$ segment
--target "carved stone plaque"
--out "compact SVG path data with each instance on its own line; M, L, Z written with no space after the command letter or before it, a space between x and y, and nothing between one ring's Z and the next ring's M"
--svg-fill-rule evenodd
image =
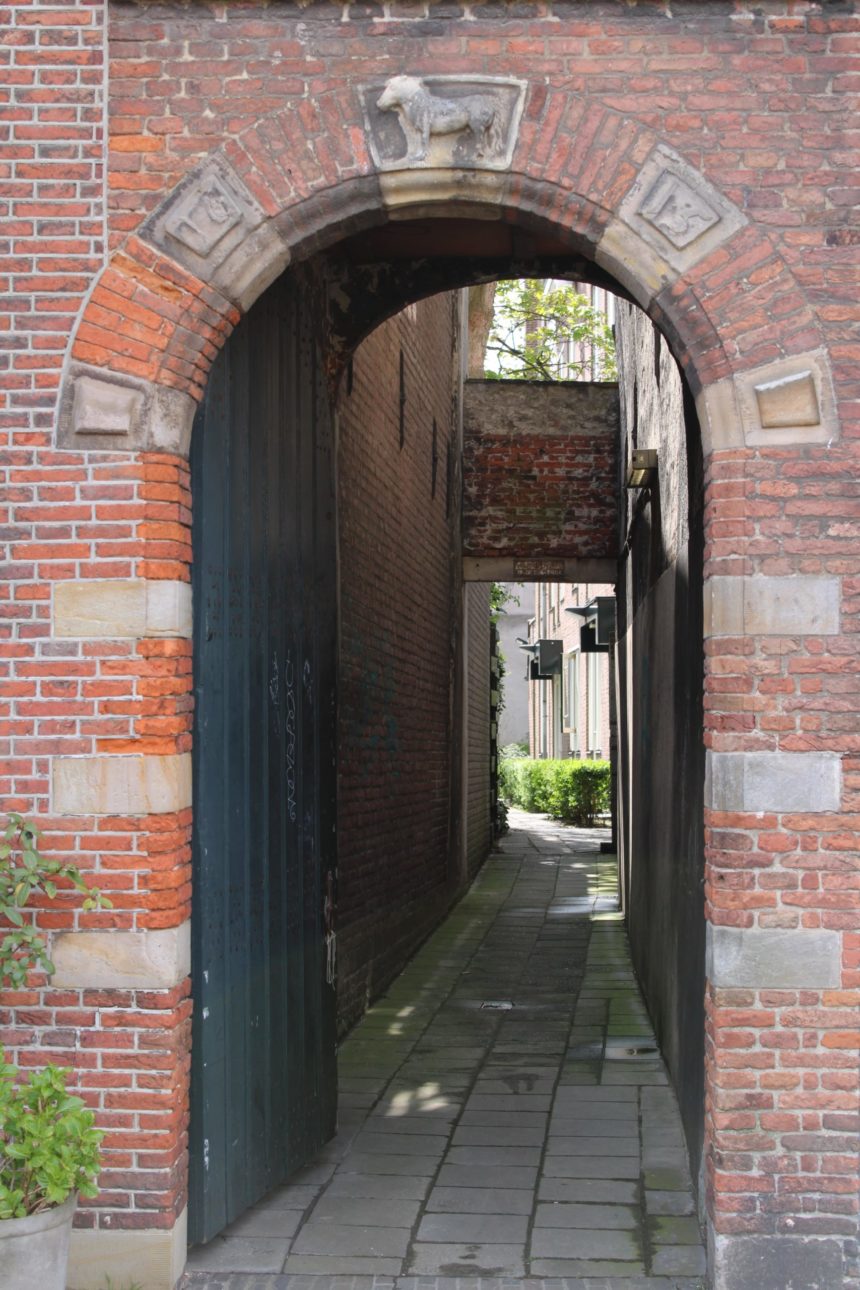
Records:
M620 227L615 239L623 254L632 261L638 256L633 241L644 242L655 254L649 276L657 290L667 280L666 267L682 272L729 238L747 222L743 213L730 202L693 167L671 149L661 144L654 148L619 208L617 223Z
M668 171L663 171L648 193L639 209L639 214L651 224L677 248L681 250L719 222L720 216L707 201L679 176Z
M514 573L516 577L531 578L563 577L565 572L565 561L561 559L522 558L514 560Z
M217 176L213 176L198 189L192 189L178 202L165 221L165 230L173 238L202 258L208 257L219 243L242 219L242 212L222 180Z
M72 417L74 436L107 435L130 435L138 421L144 404L143 395L139 391L106 379L81 376L75 381Z
M779 429L791 426L817 426L821 420L815 381L812 371L807 370L753 386L759 414L762 427L766 429Z
M239 177L222 157L209 159L183 182L162 207L148 219L142 231L144 237L244 309L248 307L289 261L289 247Z
M817 350L779 360L736 376L734 380L745 446L775 447L792 444L827 444L839 437L840 429L828 357L824 350Z
M115 373L73 361L64 379L59 405L56 440L57 446L76 450L119 451L161 451L187 455L196 404L192 397L184 392L121 373Z
M362 96L371 153L378 170L418 168L454 168L504 170L511 164L525 96L525 82L500 78L398 75L363 89Z

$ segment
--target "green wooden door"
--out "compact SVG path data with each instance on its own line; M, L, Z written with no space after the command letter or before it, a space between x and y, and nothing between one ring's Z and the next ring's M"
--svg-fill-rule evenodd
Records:
M335 710L336 650L335 503L332 418L319 354L310 329L314 302L290 274L267 291L233 334L215 363L193 433L195 736L194 740L193 1043L190 1142L190 1242L205 1242L313 1156L334 1131L336 1097L335 996L326 933L335 865Z

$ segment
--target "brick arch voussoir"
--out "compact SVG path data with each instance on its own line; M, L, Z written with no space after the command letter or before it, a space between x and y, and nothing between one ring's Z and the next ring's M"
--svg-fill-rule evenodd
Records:
M184 449L212 362L241 315L291 260L304 258L345 235L389 219L386 194L370 153L362 107L356 87L343 85L275 111L205 158L113 256L86 303L70 347L60 411L58 442L80 446L106 446L98 418L146 422L150 428L135 446ZM415 213L449 215L477 205L495 207L486 214L513 222L536 218L553 224L579 250L613 274L663 329L695 392L756 365L821 346L815 318L798 283L764 231L755 227L697 170L666 148L653 128L570 92L530 86L510 171L482 187L473 174L454 172L467 196L437 172L409 171ZM643 204L660 183L673 184L715 218L718 234L704 253L673 245L642 217ZM400 199L399 217L410 216L409 202Z

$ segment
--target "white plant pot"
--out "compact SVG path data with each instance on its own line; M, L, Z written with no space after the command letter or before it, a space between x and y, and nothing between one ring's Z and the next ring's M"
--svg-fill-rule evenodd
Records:
M77 1196L74 1192L63 1204L39 1214L23 1218L0 1220L0 1290L65 1290L66 1272L73 1217L77 1202Z

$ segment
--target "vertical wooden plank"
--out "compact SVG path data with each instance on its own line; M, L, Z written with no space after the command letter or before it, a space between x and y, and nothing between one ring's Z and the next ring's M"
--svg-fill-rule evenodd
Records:
M312 330L312 307L291 282L282 280L255 307L233 335L215 365L192 449L195 486L195 687L197 703L195 751L194 1062L192 1108L192 1241L207 1240L312 1156L334 1129L335 1077L334 991L326 982L322 915L326 873L334 868L335 698L336 644L334 490L330 409ZM207 603L214 607L217 631L206 621Z
M212 372L204 402L196 419L192 439L193 539L195 554L194 618L196 711L194 748L195 810L193 850L194 920L192 971L196 1001L193 1017L190 1146L190 1240L194 1243L207 1239L227 1223L226 1012L224 1005L227 989L223 887L221 876L225 808L224 777L226 698L224 691L224 658L226 643L226 613L224 571L229 482L229 375L227 362L218 362ZM207 446L204 470L203 435Z
M333 902L328 925L334 929L334 904L337 894L337 681L338 635L337 516L335 423L325 373L317 352L315 364L314 401L314 439L316 484L314 502L314 602L316 606L318 723L317 746L318 822L318 872L320 884L318 915L326 910L326 900ZM319 1073L320 1115L317 1137L324 1141L335 1133L337 1109L336 1032L336 977L326 978L325 954L320 979L320 1023L317 1065ZM336 941L332 949L332 967L336 973ZM327 928L324 921L322 932L324 946Z
M245 531L248 548L248 599L249 633L248 645L249 681L248 706L249 725L246 860L248 877L247 950L250 960L247 995L248 1055L248 1154L247 1181L249 1194L263 1194L269 1186L270 1150L269 1138L271 1075L268 1024L271 948L267 918L270 862L269 831L271 803L266 769L268 717L267 692L269 639L266 572L269 549L264 525L268 490L267 456L269 442L281 433L278 405L273 393L273 373L277 370L278 336L274 326L277 314L271 300L263 299L260 307L263 343L252 345L249 356L248 488Z
M228 1046L226 1090L229 1151L226 1186L228 1214L240 1213L248 1204L249 1032L247 1022L252 962L248 922L249 879L247 842L250 782L248 760L250 734L248 685L249 659L247 513L249 490L250 375L248 370L251 336L248 328L237 334L231 354L231 398L230 505L228 515L227 590L229 631L225 659L225 689L228 696L225 792L227 807L225 838L226 882L224 915L227 928L226 948L228 980L226 1036Z

